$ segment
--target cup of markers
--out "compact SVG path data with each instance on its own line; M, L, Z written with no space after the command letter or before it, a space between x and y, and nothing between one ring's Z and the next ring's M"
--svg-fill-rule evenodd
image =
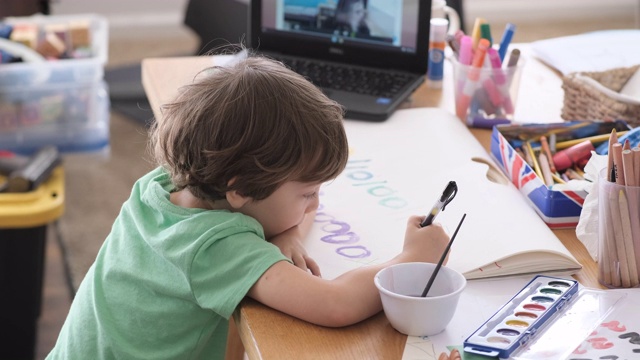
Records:
M513 119L521 75L525 62L521 57L519 49L506 50L507 44L501 42L500 46L492 46L490 39L484 38L475 39L471 36L463 35L458 38L458 46L451 59L453 67L456 115L470 126L474 127L491 128L495 125L511 123Z

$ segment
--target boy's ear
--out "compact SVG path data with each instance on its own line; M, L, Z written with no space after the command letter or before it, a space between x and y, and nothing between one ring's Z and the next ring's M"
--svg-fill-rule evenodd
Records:
M242 207L251 200L251 199L252 198L241 195L237 190L226 191L226 199L229 204L235 209L238 209Z
M251 200L251 198L242 195L236 190L226 191L226 199L231 206L236 209L239 209ZM237 179L238 178L234 177L229 180L227 184L230 188Z

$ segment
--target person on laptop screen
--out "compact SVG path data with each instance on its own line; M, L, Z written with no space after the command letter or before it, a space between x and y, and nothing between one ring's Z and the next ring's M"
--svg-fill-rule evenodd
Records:
M369 18L369 0L311 1L300 1L284 0L284 6L282 30L300 31L309 35L326 36L331 36L334 42L339 42L339 39L344 38L365 40L388 44L393 43L395 37L399 37L394 32L394 23L392 19L386 19L382 22L380 15L377 22ZM374 4L373 12L382 13L391 13L399 11L398 4L383 3Z
M341 35L354 37L363 35L368 36L370 35L370 30L366 21L367 15L367 0L340 0L337 5L336 12L333 25L330 20L328 26L335 25L335 28Z

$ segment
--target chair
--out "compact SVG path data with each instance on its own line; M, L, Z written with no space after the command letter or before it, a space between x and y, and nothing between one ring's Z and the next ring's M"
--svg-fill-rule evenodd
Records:
M191 28L200 38L200 46L197 54L201 55L229 44L246 43L246 38L248 35L248 24L249 18L248 1L232 0L189 0L184 19L184 24Z

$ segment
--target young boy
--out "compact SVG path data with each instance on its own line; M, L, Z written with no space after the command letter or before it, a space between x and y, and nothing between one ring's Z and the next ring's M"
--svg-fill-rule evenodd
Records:
M321 279L317 265L307 255L300 243L312 224L321 184L336 177L346 166L348 150L340 106L326 97L308 81L276 62L257 57L251 57L232 66L204 71L202 79L184 88L175 101L163 108L164 118L151 129L151 147L160 166L137 181L94 262L80 286L50 359L142 358L151 359L216 359L224 357L229 317L246 294L266 305L315 324L334 327L353 324L381 311L380 297L372 279L378 270L395 263L417 261L436 262L450 239L439 225L420 227L422 217L414 216L408 220L403 251L388 262L351 271L332 281Z

